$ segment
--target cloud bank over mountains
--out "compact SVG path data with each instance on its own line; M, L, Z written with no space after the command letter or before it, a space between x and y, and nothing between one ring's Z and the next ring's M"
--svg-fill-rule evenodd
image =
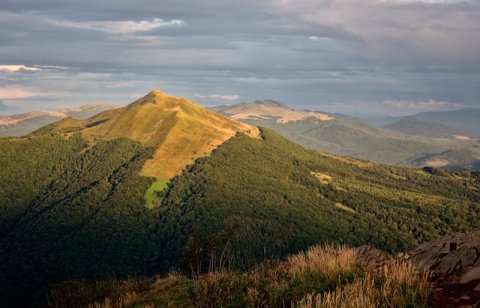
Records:
M78 3L53 0L39 2L31 0L21 1L3 0L0 12L0 42L0 98L10 105L25 109L53 109L101 101L113 103L128 103L155 88L171 94L183 96L210 105L267 98L279 100L293 107L350 113L378 111L397 115L429 110L447 110L480 105L478 82L480 78L480 4L476 1L328 0L236 1L128 1L85 1Z

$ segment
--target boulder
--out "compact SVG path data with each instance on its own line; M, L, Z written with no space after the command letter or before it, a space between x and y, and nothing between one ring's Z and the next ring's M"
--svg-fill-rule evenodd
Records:
M480 266L472 269L467 272L461 277L460 282L461 284L465 284L468 283L472 281L479 280L480 282ZM476 287L477 289L480 285L480 284ZM479 292L480 290L480 289L478 290Z
M461 282L466 283L480 278L480 230L467 233L458 233L445 236L431 242L425 243L414 249L406 254L415 264L421 268L427 269L432 271L435 279L441 278L453 282Z
M386 263L395 260L392 256L386 252L379 250L369 244L368 246L363 246L356 248L356 257L362 266L369 271L374 272L379 272L383 268Z

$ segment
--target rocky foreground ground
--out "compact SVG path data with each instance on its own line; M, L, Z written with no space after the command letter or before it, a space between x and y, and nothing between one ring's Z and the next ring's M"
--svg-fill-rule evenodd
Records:
M436 290L435 303L436 307L459 307L480 308L480 230L474 232L453 234L442 237L434 241L423 244L413 250L406 253L401 253L396 256L392 256L385 252L378 250L371 246L365 246L357 248L357 255L359 260L373 271L380 271L385 263L397 260L409 260L421 270L426 269L432 272L432 281Z

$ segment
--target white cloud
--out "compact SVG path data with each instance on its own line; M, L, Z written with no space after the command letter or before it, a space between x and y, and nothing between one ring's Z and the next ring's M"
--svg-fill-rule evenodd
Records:
M210 97L214 98L218 98L226 100L236 100L240 98L240 96L239 95L231 94L226 95L216 94L211 94Z
M51 93L43 93L34 89L29 89L23 86L8 85L6 86L1 86L0 88L1 96L0 98L8 100L9 99L17 99L35 96L38 95L51 95Z
M36 28L35 30L46 30L69 31L80 30L99 31L114 34L130 34L138 32L145 32L159 28L178 27L186 24L183 20L177 19L166 20L159 18L135 20L118 20L114 21L110 20L94 21L89 20L81 21L77 21L65 19L55 18L48 16L43 16L26 14L26 15L4 13L0 12L0 15L6 20L18 20L23 22L32 24L33 23Z
M211 94L207 95L201 94L194 94L193 96L198 98L202 100L209 98L225 100L236 100L240 98L240 96L235 94Z
M28 70L30 70L35 71L40 69L36 67L28 67L24 65L0 65L0 70L13 71L13 72L17 71L21 69Z
M391 107L397 110L401 110L410 111L408 110L417 111L430 111L448 109L453 109L462 107L462 105L457 103L452 103L444 101L436 101L432 99L427 100L429 101L423 101L401 100L388 100L383 103L386 106Z
M176 19L168 21L159 18L155 18L152 20L130 21L111 21L95 22L77 23L78 26L84 26L88 28L96 29L100 29L109 32L119 34L125 34L137 32L143 32L151 30L157 28L164 27L179 26L185 23L181 20Z

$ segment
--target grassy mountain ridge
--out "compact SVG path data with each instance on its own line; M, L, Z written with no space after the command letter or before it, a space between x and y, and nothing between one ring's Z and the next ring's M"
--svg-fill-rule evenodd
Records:
M247 125L226 118L206 109L195 103L182 98L169 96L159 91L152 91L144 97L127 106L113 110L109 110L84 120L69 118L53 124L48 130L53 131L65 131L78 130L92 145L104 140L112 140L116 138L126 138L137 141L156 149L153 158L146 162L142 171L146 176L152 176L162 180L168 179L179 173L185 165L192 163L195 158L200 157L233 136L239 131L247 132L253 136L258 133L256 129ZM46 133L43 129L40 133Z
M303 148L266 128L258 129L257 139L244 134L253 128L200 110L196 105L171 97L165 97L154 92L135 103L122 109L109 111L84 121L66 119L43 128L28 137L3 139L1 164L8 167L0 170L3 181L0 198L10 202L0 204L0 209L11 212L12 218L0 226L5 232L0 235L0 302L6 307L41 303L49 285L72 279L100 279L112 277L126 279L130 275L145 275L164 274L173 268L178 269L188 255L205 245L222 250L222 234L231 232L230 243L238 256L239 266L247 267L267 256L285 256L321 242L343 243L355 246L369 243L392 252L403 251L447 233L480 228L480 173L467 170L451 172L434 168L414 169L382 165L360 160L324 154ZM145 193L157 178L145 175L145 166L158 152L157 140L171 140L176 148L189 147L178 130L159 131L160 125L178 124L187 129L201 123L203 119L230 124L241 129L206 156L202 153L180 173L171 179L166 190L157 193L157 204L150 209L145 207ZM164 120L156 126L129 126L154 110ZM24 196L19 209L16 199L19 194ZM189 108L200 112L189 118ZM38 176L26 170L41 170ZM7 180L18 177L17 183ZM125 131L124 124L132 128ZM24 161L18 159L23 154Z

